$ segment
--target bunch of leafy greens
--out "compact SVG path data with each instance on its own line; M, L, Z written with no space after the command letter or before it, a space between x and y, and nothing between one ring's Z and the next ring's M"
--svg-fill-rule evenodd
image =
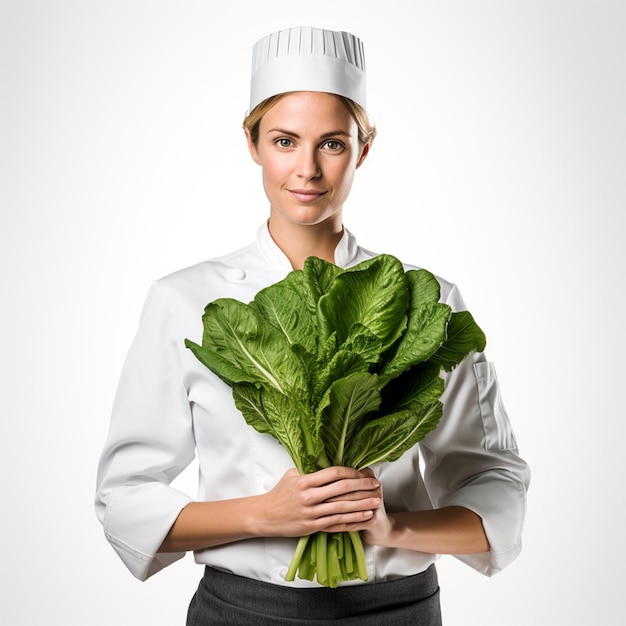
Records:
M440 399L444 386L441 371L450 371L472 352L484 350L485 336L468 311L453 313L448 305L439 302L440 286L433 274L421 269L405 270L397 258L382 254L345 270L313 256L307 259L302 270L293 270L281 281L260 291L249 304L225 297L208 304L204 312L202 346L186 339L185 344L198 359L231 387L235 403L249 425L261 433L272 434L288 452L301 475L336 464L361 469L377 463L394 461L436 427L444 410ZM367 579L364 549L358 532L332 534L320 532L300 538L285 580L294 580L295 575L334 588L340 580Z

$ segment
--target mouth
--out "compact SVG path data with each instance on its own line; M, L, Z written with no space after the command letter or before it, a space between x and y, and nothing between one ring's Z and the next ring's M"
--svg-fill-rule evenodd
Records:
M311 189L288 189L289 193L296 199L301 202L313 202L317 200L323 196L327 192Z

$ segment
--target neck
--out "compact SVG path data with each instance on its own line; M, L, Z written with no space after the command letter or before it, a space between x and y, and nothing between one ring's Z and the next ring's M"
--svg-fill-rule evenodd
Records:
M333 263L335 263L334 252L343 234L343 228L340 220L312 225L287 224L278 220L274 220L270 217L268 227L273 240L287 257L294 269L301 269L309 256L314 256Z

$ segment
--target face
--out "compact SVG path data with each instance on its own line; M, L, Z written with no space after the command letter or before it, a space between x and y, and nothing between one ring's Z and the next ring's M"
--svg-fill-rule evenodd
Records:
M248 144L253 159L261 166L265 192L270 202L270 222L278 220L292 224L315 225L330 221L340 225L342 207L351 189L354 174L367 154L368 147L359 144L357 124L339 98L328 93L310 92L297 92L281 98L261 119L259 136L256 145L248 138Z

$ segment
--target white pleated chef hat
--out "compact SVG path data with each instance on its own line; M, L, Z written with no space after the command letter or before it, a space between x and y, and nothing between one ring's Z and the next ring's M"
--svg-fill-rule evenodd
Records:
M308 27L297 27L283 30L267 35L256 42L253 48L250 102L250 111L262 101L274 95L294 91L315 91L326 92L347 97L365 108L365 62L363 45L359 38L349 33Z

